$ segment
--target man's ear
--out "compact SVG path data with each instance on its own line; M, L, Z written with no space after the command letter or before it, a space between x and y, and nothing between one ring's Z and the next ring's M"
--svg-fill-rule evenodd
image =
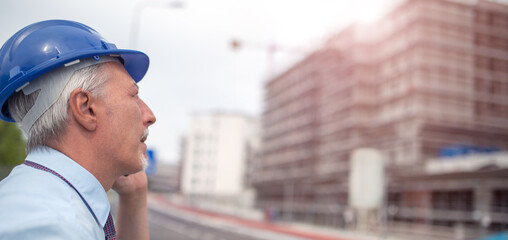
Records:
M85 129L89 131L94 131L97 126L97 121L95 105L94 98L90 92L80 89L76 89L71 92L69 100L69 110L76 122L80 125Z

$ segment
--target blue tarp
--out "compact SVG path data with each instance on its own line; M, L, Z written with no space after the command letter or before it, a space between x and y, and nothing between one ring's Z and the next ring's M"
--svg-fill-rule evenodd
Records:
M508 232L501 232L497 233L487 236L483 238L477 239L478 240L508 240Z
M453 145L442 148L440 151L439 154L440 157L451 157L460 156L477 153L489 153L499 151L500 149L496 147L480 147L476 146L460 145Z

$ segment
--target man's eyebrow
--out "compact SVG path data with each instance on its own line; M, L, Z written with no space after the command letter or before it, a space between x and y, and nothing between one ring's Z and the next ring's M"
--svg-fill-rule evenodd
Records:
M139 90L139 85L138 87L137 83L133 83L135 84L131 84L138 90Z

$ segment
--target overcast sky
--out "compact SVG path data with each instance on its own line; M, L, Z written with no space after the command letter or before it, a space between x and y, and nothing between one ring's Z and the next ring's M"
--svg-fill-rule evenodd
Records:
M274 70L280 72L292 63L303 57L302 53L316 48L328 36L355 20L373 18L397 0L210 0L188 0L178 1L180 8L175 8L175 1L150 1L128 0L86 0L81 1L63 0L1 0L0 5L0 40L2 44L17 31L28 24L47 19L66 19L81 22L95 29L120 48L130 48L132 44L131 33L133 20L139 24L136 48L148 54L151 60L149 72L140 83L140 95L152 109L157 118L156 124L152 126L147 143L149 147L155 150L159 160L167 162L178 162L180 139L185 133L191 114L219 111L232 111L257 116L263 111L263 84ZM272 43L282 48L272 58L268 58L267 49ZM230 46L231 39L239 39L244 44L234 52Z

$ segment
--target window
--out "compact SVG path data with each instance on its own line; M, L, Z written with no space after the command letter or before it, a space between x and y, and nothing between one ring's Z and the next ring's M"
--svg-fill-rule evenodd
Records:
M492 193L492 207L491 211L493 212L504 213L508 213L508 189L497 189L499 190L494 190Z
M437 191L432 193L432 204L434 209L441 210L452 210L469 211L473 210L473 190L458 190L456 191Z

